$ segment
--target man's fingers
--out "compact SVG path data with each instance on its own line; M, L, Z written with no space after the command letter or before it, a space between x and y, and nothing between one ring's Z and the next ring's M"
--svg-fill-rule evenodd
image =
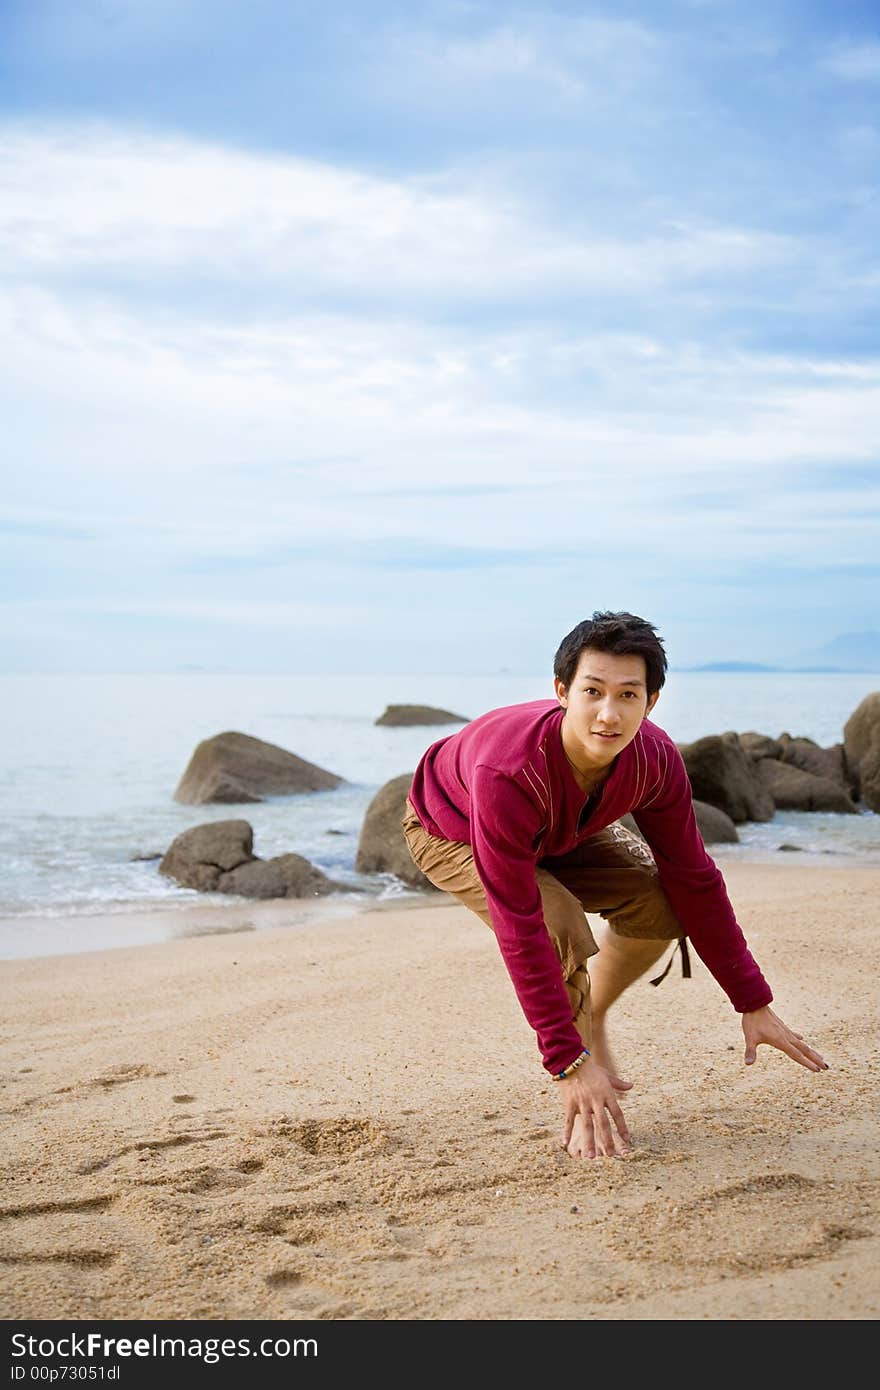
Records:
M562 1147L567 1148L571 1138L576 1113L576 1112L566 1114L562 1139Z
M598 1151L605 1156L612 1156L614 1152L614 1141L604 1102L597 1102L597 1109L593 1111L594 1127Z
M631 1147L632 1143L631 1137L622 1111L615 1100L607 1106L616 1126L621 1139L627 1150Z
M592 1115L590 1111L582 1111L581 1116L583 1123L584 1137L581 1157L595 1158L596 1154L596 1143Z
M746 1044L744 1059L746 1065L752 1064L756 1059L757 1046L762 1044L772 1046L781 1051L810 1071L817 1072L829 1069L823 1057L803 1040L802 1036L783 1026L771 1036L757 1038L755 1042Z
M567 1121L563 1145L575 1157L592 1159L598 1156L619 1157L631 1151L631 1139L621 1110L613 1098L602 1103L596 1101L594 1109L584 1109L579 1112L580 1126L575 1125L578 1115ZM617 1133L610 1123L606 1107L617 1128ZM574 1142L574 1149L568 1146ZM577 1139L571 1139L576 1133Z
M800 1045L800 1051L818 1064L820 1070L828 1069L828 1065L820 1054L803 1041L800 1035L794 1035L799 1038Z
M820 1055L806 1044L794 1044L796 1050L792 1054L797 1061L813 1070L822 1071L828 1069L828 1065Z
M817 1072L825 1068L803 1053L794 1042L785 1038L774 1044L794 1060L813 1072Z

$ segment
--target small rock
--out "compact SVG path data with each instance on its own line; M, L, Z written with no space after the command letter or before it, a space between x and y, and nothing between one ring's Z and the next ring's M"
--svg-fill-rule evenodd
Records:
M383 714L374 721L376 726L397 727L458 723L465 724L469 722L468 718L447 710L422 705L392 704L387 706Z

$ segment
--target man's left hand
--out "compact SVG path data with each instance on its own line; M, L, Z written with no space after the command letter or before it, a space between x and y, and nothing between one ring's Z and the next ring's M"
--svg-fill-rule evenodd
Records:
M775 1047L812 1072L827 1070L828 1065L821 1056L804 1041L802 1037L791 1030L767 1005L757 1010L742 1015L742 1024L746 1045L744 1061L747 1066L755 1063L757 1045L766 1044Z

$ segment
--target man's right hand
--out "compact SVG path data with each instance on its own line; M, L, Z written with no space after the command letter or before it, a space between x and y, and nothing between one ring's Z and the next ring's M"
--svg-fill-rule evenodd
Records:
M629 1088L588 1057L569 1077L555 1083L560 1089L565 1110L565 1122L561 1145L574 1157L593 1158L600 1156L619 1157L631 1151L632 1141L615 1093Z

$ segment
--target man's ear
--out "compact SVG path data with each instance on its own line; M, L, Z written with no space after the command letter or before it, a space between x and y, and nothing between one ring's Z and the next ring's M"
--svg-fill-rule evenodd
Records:
M646 716L651 713L657 702L660 695L660 691L655 691L648 699L646 710Z
M559 701L563 708L567 708L567 691L565 686L556 676L554 679L554 690Z

